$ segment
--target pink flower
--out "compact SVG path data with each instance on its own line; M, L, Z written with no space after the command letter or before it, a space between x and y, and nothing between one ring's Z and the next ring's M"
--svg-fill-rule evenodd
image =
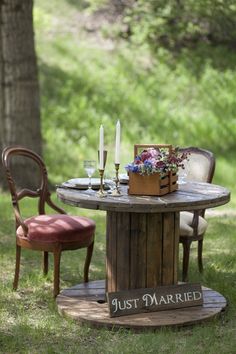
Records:
M160 152L159 149L149 148L147 151L150 153L152 158L157 158L157 156L158 156Z
M149 151L145 150L141 153L141 155L140 156L142 161L144 162L145 161L152 157L151 153Z

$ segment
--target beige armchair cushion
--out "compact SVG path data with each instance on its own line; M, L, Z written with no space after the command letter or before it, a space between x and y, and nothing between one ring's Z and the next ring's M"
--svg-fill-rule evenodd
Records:
M191 226L193 218L193 213L189 212L180 212L180 236L193 236L193 229ZM199 216L198 233L198 235L200 235L204 233L206 231L208 224L207 222L203 217Z

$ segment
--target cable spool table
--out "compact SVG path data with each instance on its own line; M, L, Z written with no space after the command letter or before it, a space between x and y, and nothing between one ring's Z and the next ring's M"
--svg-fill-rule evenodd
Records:
M174 326L191 324L211 318L220 313L226 306L226 300L222 295L209 288L202 288L203 292L204 303L202 307L197 306L178 310L145 313L114 318L109 318L108 306L105 302L105 292L114 292L124 290L143 288L154 288L161 285L174 285L178 283L179 223L179 217L180 211L190 211L216 207L227 203L230 198L230 193L226 188L212 184L196 182L189 182L179 186L179 190L161 197L135 196L127 195L127 186L121 186L121 197L114 197L110 195L104 198L97 197L96 193L87 195L85 191L66 188L57 188L57 196L64 203L84 208L103 210L107 212L106 223L106 280L85 283L62 291L57 298L57 303L59 311L76 319L80 322L96 326L105 326L110 328L121 327L137 329L156 328L163 326Z

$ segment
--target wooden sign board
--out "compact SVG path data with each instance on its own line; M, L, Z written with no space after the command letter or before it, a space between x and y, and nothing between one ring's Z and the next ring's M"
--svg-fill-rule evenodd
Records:
M185 284L166 286L161 286L154 288L147 288L127 290L118 292L113 292L107 293L107 299L110 313L110 317L114 317L134 314L146 312L150 312L195 306L201 306L203 303L203 297L201 285L196 283L194 284Z

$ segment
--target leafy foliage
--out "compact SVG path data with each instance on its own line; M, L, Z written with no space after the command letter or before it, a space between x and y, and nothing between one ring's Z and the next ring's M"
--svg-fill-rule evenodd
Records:
M134 38L140 42L144 42L148 41L155 50L161 46L177 52L182 48L187 46L193 48L199 42L204 42L216 45L224 45L235 48L236 42L236 6L235 1L229 0L201 0L197 1L193 0L152 0L148 1L142 0L133 1L133 6L128 7L125 22L129 24L130 32Z
M103 43L99 46L84 36L84 32L77 28L74 4L69 5L63 0L61 11L59 6L55 8L47 2L37 0L35 8L36 38L41 86L42 120L44 143L44 154L49 170L49 176L54 184L69 178L83 174L82 161L86 158L97 159L99 125L103 123L105 130L105 141L108 152L107 174L113 175L113 166L115 123L120 118L122 129L122 153L121 170L133 157L133 144L142 143L171 143L176 146L196 145L212 150L216 155L218 161L221 156L227 158L230 164L233 157L232 153L236 148L236 105L235 100L236 90L235 53L222 46L210 47L204 43L193 49L185 48L176 56L160 46L155 56L146 45L137 46L128 42L113 42L113 49L108 49ZM223 183L221 171L217 167L216 180ZM146 2L147 7L154 6L155 2ZM144 4L141 0L137 6ZM76 28L69 32L68 28ZM68 13L68 18L63 14Z

